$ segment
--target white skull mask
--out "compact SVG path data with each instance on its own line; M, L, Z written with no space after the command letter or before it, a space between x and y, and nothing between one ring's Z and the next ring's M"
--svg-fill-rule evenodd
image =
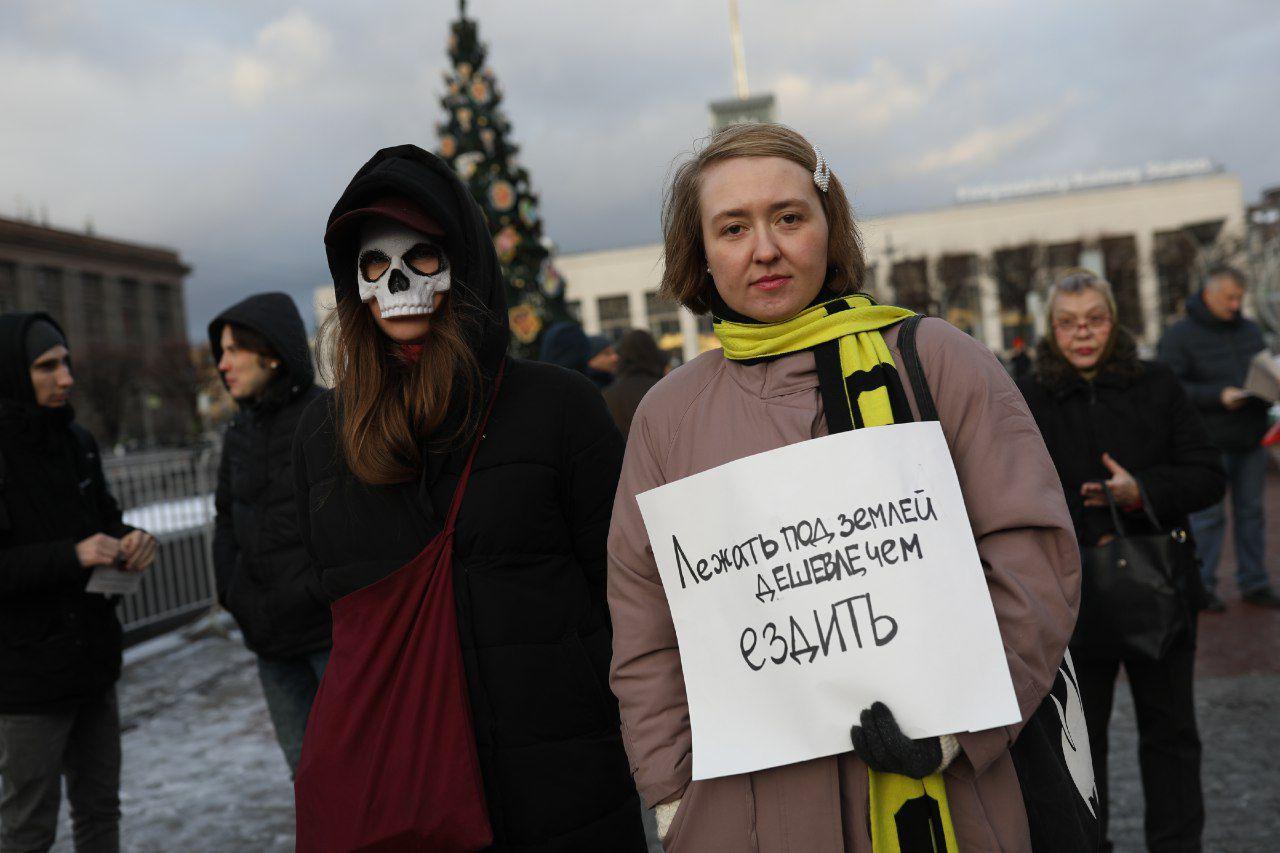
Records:
M450 290L451 282L448 259L443 247L435 237L422 233L390 219L376 218L365 224L361 231L360 247L357 257L357 279L362 302L376 298L383 318L390 318L429 314L434 310L435 293Z

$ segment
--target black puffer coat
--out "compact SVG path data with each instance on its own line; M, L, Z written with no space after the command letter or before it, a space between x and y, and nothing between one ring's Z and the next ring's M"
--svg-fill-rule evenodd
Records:
M627 436L636 410L644 396L664 375L670 357L659 348L653 336L648 331L636 329L625 333L617 345L619 360L616 380L602 392L610 413L623 436Z
M314 384L314 374L303 321L292 299L282 292L253 295L223 312L209 324L209 334L215 363L222 358L221 332L228 322L260 332L280 356L284 369L255 404L244 406L226 430L217 486L214 549L219 599L237 620L249 649L267 658L287 658L330 647L331 624L327 597L323 594L300 535L292 469L292 441L301 413L322 392Z
M1038 349L1034 372L1019 383L1059 474L1081 546L1094 546L1103 535L1117 532L1108 508L1085 507L1080 492L1083 483L1107 480L1112 476L1101 460L1104 451L1136 478L1164 530L1187 526L1187 515L1220 500L1226 487L1220 454L1209 440L1200 418L1174 374L1163 363L1139 361L1132 337L1122 328L1116 327L1117 340L1111 355L1091 382L1086 380L1043 340ZM1143 510L1125 514L1123 520L1129 533L1140 534L1153 532ZM1199 576L1185 579L1194 603L1198 603Z
M617 704L607 686L611 636L605 593L605 548L623 445L598 393L585 377L550 365L509 360L461 508L453 554L459 631L487 803L498 851L644 851L639 805L620 737ZM420 478L403 484L373 487L357 482L342 459L335 435L332 396L325 396L304 413L295 444L295 474L304 532L326 592L334 599L364 587L409 562L441 530L467 449L429 450ZM329 219L387 194L408 196L443 225L455 283L449 297L471 307L478 331L469 337L486 376L493 377L507 347L503 283L483 215L446 164L414 146L381 150L354 178ZM330 244L329 259L338 300L356 298L353 245ZM454 401L446 425L467 419Z
M1221 392L1228 386L1243 387L1252 358L1266 347L1260 326L1241 316L1232 321L1223 321L1212 315L1204 304L1201 293L1196 293L1186 300L1187 316L1168 328L1160 341L1158 355L1182 382L1189 396L1202 415L1209 437L1218 448L1225 451L1244 451L1256 448L1267 429L1267 402L1250 397L1238 410L1226 410L1221 401Z
M0 316L0 453L3 457L4 485L0 498L8 522L0 525L0 714L63 712L114 684L120 674L122 639L114 599L83 591L91 572L79 564L75 544L98 532L121 538L134 529L122 523L121 512L106 487L96 444L88 433L74 422L71 407L54 409L36 405L24 346L25 330L36 317L54 322L48 315L19 313Z

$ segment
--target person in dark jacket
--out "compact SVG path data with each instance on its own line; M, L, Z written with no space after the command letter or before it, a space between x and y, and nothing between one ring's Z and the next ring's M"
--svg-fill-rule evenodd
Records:
M1265 563L1264 493L1268 452L1259 444L1267 429L1267 403L1242 391L1252 358L1266 348L1259 325L1241 316L1246 281L1240 271L1224 267L1211 270L1201 291L1186 299L1187 316L1170 327L1160 341L1158 355L1181 381L1202 416L1210 437L1221 453L1230 482L1238 585L1245 602L1267 607L1280 607L1280 599L1271 588ZM1190 517L1202 564L1202 582L1209 595L1207 609L1220 613L1226 607L1216 593L1216 573L1227 525L1225 501L1219 501Z
M550 326L544 334L539 355L541 361L581 373L589 378L599 388L607 387L613 380L617 367L618 357L611 341L605 336L587 336L580 324L574 321L561 321Z
M602 392L615 423L623 436L628 435L635 411L645 394L665 375L670 356L660 349L652 335L647 330L629 330L620 340L617 348L618 358L617 379Z
M276 735L291 772L296 771L308 714L328 657L331 635L328 601L321 589L299 534L293 486L291 446L297 423L305 407L322 392L316 385L304 324L292 299L285 293L262 293L247 298L219 314L209 325L210 345L222 379L241 409L226 430L218 477L214 550L219 600L236 619L248 647L257 654L259 675Z
M75 420L68 398L74 383L67 340L54 320L44 313L11 313L0 316L0 850L48 850L54 843L64 775L76 850L114 851L119 849L120 726L115 685L121 670L122 633L113 598L85 590L93 570L103 566L141 572L152 563L158 546L152 535L123 523L121 511L108 490L95 440Z
M1219 500L1226 483L1220 460L1193 405L1173 373L1164 364L1140 361L1131 333L1116 323L1116 307L1109 284L1087 270L1069 270L1055 285L1048 300L1046 337L1039 343L1034 372L1019 384L1056 465L1081 547L1101 546L1118 534L1101 484L1106 483L1120 506L1126 531L1136 534L1154 533L1144 508L1152 509L1163 531L1186 526L1188 514ZM1146 838L1150 851L1199 851L1204 814L1200 782L1200 744L1194 715L1192 673L1195 645L1194 613L1200 602L1199 580L1194 571L1180 581L1193 626L1160 661L1123 660L1072 647L1090 742L1105 838L1107 810L1108 727L1117 672L1123 664L1133 695L1139 727L1139 756L1146 801Z
M452 542L452 581L468 705L494 851L642 851L645 847L639 804L621 741L617 703L607 687L611 632L605 597L605 547L623 445L598 392L582 375L552 365L509 358L503 281L483 214L447 163L415 146L405 145L379 151L354 177L331 213L326 241L337 306L332 332L334 390L306 409L294 445L294 472L301 529L327 597L341 606L410 564L441 531L500 370L501 379L465 491ZM310 771L310 730L299 774L299 792ZM352 790L353 808L380 795L376 790ZM334 660L345 655L339 621L335 621Z
M587 337L587 359L585 375L595 383L599 388L604 389L615 381L619 365L619 355L612 340L607 335L592 335Z

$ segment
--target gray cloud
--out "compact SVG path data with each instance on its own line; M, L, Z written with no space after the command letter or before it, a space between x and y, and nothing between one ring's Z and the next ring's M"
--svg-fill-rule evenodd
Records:
M197 331L224 305L253 290L285 289L309 305L310 288L327 280L320 235L329 208L351 174L377 147L408 141L432 147L452 3L388 0L372 3L126 0L109 5L63 0L20 0L0 7L0 99L7 117L0 134L0 210L11 211L15 196L48 208L55 223L78 228L91 214L100 233L175 246L196 268L188 289L189 323ZM1280 23L1267 2L1016 3L1012 2L853 4L836 0L743 0L743 21L752 89L777 92L781 118L814 138L853 191L860 213L879 213L948 204L956 185L1192 156L1209 156L1241 175L1249 195L1280 178L1279 120L1270 106L1280 85ZM629 245L656 239L661 188L674 157L705 133L707 100L730 95L732 83L724 4L658 0L645 4L471 0L518 139L540 194L549 234L566 251Z

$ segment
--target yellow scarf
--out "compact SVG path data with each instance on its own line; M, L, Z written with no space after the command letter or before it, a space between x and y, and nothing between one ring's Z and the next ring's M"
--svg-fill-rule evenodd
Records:
M751 364L806 350L814 350L824 411L830 432L913 421L894 362L880 331L913 315L912 311L892 306L881 306L863 293L834 298L829 295L787 321L768 324L733 315L717 300L713 328L722 345L725 358ZM942 773L936 773L922 780L869 770L869 807L873 853L958 853Z

